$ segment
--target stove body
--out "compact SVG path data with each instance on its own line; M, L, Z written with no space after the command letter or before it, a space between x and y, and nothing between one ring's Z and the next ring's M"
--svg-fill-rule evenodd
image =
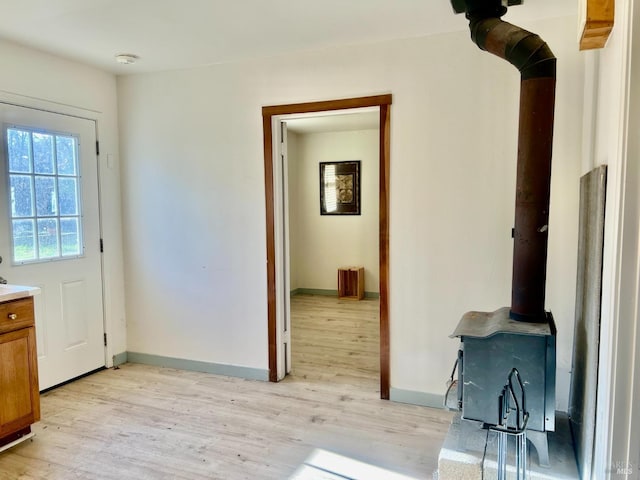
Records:
M529 414L528 429L540 432L555 431L556 330L552 315L548 313L546 323L529 323L516 321L509 318L509 309L505 307L494 312L467 312L451 337L459 337L461 341L459 354L458 375L458 398L462 411L462 418L490 425L499 425L499 398L512 368L517 369L523 381L526 398L526 408Z

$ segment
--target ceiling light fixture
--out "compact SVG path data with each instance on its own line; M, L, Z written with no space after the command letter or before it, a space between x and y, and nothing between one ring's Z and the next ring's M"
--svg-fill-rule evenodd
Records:
M127 54L119 54L115 55L115 58L118 63L123 64L133 64L140 58L136 55L132 54L125 53Z

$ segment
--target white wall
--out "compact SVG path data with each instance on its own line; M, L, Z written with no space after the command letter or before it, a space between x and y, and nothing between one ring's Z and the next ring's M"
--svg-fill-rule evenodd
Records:
M264 184L261 106L350 97L392 92L390 207L390 289L391 387L441 395L456 354L457 342L448 338L463 313L469 310L493 310L509 304L517 138L519 74L511 65L478 49L471 42L467 31L363 46L352 46L195 69L118 78L122 153L129 350L267 369L267 299ZM554 313L558 328L558 367L564 373L570 366L574 313L582 109L583 62L575 41L576 18L559 18L522 25L543 36L559 59L550 232L547 305ZM566 408L566 395L559 403Z
M25 106L49 110L54 112L78 115L96 120L101 148L100 162L101 212L104 244L105 244L104 261L106 329L110 339L107 351L109 365L112 355L126 352L126 332L124 286L122 258L122 242L119 157L117 115L116 81L114 76L90 67L2 40L0 40L0 57L4 63L0 77L0 99ZM111 160L107 166L107 155Z
M640 3L627 0L618 0L615 10L615 26L605 49L589 54L587 86L594 85L586 93L595 99L595 108L584 118L587 135L591 126L593 139L591 161L585 168L602 164L608 164L607 196L603 276L603 301L601 326L600 361L594 478L636 478L640 467L640 411L638 407L640 396L640 348L639 310L640 300L640 179L640 80L640 23ZM631 468L631 475L618 475L618 468L624 470Z
M365 288L367 292L379 292L379 185L379 131L373 130L316 133L297 135L296 156L289 150L289 163L296 163L294 174L289 173L290 187L290 201L295 209L290 215L290 225L296 225L291 230L291 244L293 248L291 259L292 277L296 279L297 288L337 290L337 268L347 266L365 266ZM355 216L320 215L319 190L319 162L361 160L361 215Z

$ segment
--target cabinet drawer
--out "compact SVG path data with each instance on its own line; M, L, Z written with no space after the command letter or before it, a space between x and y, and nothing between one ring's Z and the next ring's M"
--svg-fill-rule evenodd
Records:
M0 304L0 333L4 333L32 326L34 325L34 318L33 297L27 297L27 298L1 303Z

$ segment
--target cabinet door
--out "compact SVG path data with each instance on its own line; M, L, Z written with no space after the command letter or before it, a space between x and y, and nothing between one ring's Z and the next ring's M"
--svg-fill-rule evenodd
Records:
M0 438L22 429L40 419L40 413L37 368L37 359L35 343L35 329L31 327L0 335Z

